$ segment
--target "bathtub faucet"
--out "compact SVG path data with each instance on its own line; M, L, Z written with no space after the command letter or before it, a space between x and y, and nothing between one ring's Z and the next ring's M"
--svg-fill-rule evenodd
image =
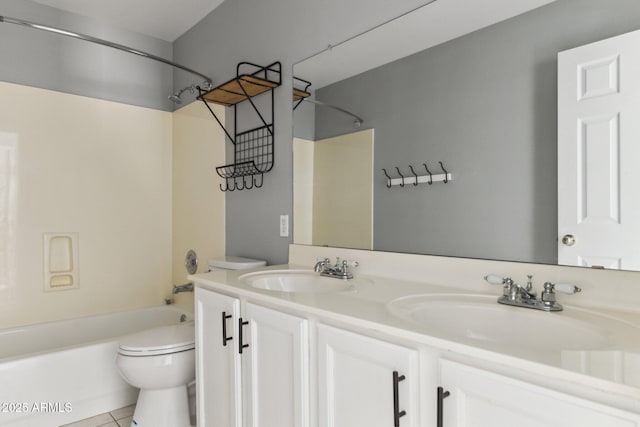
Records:
M175 285L174 284L172 293L175 294L183 292L193 292L194 287L193 282L188 282L188 283L181 285Z

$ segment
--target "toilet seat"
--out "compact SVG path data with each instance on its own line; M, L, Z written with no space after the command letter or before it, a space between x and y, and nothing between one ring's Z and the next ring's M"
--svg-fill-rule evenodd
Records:
M121 339L119 345L119 354L127 356L150 356L170 354L195 349L195 331L193 321L167 326L147 330L126 336Z

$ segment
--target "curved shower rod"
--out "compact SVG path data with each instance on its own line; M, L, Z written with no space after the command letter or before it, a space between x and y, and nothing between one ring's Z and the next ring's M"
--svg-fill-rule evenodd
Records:
M181 69L190 73L204 78L207 82L212 83L212 79L209 77L194 70L163 58L149 53L88 35L31 22L0 15L0 22L4 22L41 30L82 40L102 45L161 62L174 67Z
M341 112L350 116L354 118L354 126L359 127L363 123L363 119L356 115L340 107L312 99L307 98L303 98L302 101L303 101L330 108Z

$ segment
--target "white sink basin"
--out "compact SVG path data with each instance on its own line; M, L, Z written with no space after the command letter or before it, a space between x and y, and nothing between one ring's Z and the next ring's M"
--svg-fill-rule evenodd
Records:
M565 308L562 312L551 313L532 309L501 305L496 302L497 297L480 295L432 294L402 297L389 303L388 309L395 316L419 324L432 335L449 339L480 342L491 345L508 346L515 349L558 350L590 350L608 347L611 333L607 326L628 328L628 325L581 310Z
M307 270L273 270L264 272L250 273L239 277L239 280L255 288L266 290L284 292L321 293L346 291L352 289L355 279L346 280L321 276L317 273Z

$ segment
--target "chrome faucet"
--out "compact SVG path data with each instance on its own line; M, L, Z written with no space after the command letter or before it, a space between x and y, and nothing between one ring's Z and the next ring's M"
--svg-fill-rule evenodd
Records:
M315 272L319 272L321 276L343 279L353 279L353 274L349 271L349 267L356 267L360 264L357 261L345 260L340 261L339 257L336 258L336 263L332 266L329 258L322 258L318 259L314 269Z
M188 283L181 285L173 285L173 289L171 293L176 294L183 292L193 292L194 288L193 282L188 282Z
M489 283L503 285L503 295L498 298L498 303L520 307L531 308L546 311L560 311L564 308L556 302L556 295L555 291L571 294L581 292L581 288L570 284L554 284L548 281L544 285L544 289L541 294L540 299L535 298L537 297L532 285L532 276L528 275L528 282L526 287L522 287L516 283L510 278L505 278L495 275L488 275L483 278Z
M326 267L326 266L330 265L330 259L328 258L319 258L316 263L314 267L314 271L317 272L321 273Z

